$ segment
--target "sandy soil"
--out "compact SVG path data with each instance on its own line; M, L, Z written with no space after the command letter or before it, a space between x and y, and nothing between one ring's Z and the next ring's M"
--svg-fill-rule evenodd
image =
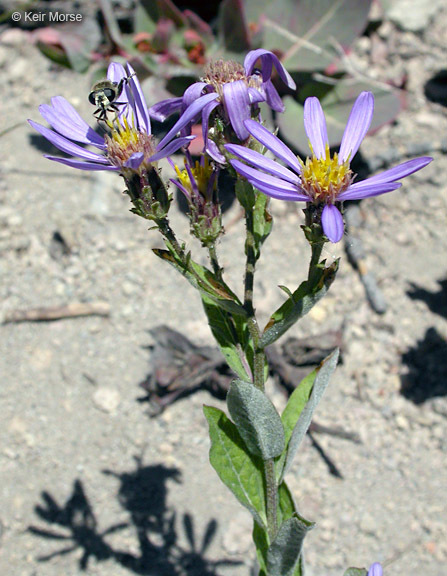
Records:
M139 383L151 372L150 329L165 323L200 344L213 344L196 292L171 269L159 263L149 249L162 245L159 237L131 213L119 179L110 175L80 173L42 158L42 141L24 121L29 117L39 121L38 105L57 93L66 97L88 118L92 111L86 99L91 80L54 67L27 42L23 32L16 30L0 37L2 129L20 122L20 126L1 137L0 194L0 301L3 316L13 310L102 300L110 304L110 317L90 317L38 323L12 323L0 325L0 573L9 576L147 575L248 576L253 560L250 517L223 487L208 462L207 430L201 404L225 405L204 390L176 402L157 418L149 418ZM310 576L336 576L349 565L365 566L376 560L386 563L386 576L413 574L444 576L447 562L447 529L445 521L447 419L446 156L434 149L435 163L407 180L401 191L363 202L359 236L365 246L367 267L374 273L389 307L381 317L370 308L358 275L348 263L342 244L327 249L327 260L342 256L340 274L329 295L291 334L302 337L345 325L345 356L317 412L320 424L341 426L360 435L361 445L323 434L314 437L344 476L336 478L309 438L287 479L303 515L318 523L304 545ZM386 126L361 146L365 159L393 147L401 151L403 161L408 143L439 141L447 134L446 108L425 99L423 86L445 65L447 12L444 6L422 32L402 31L388 21L378 31L387 56L374 58L371 39L359 39L352 59L357 67L381 81L404 74L408 77L407 107L393 125ZM299 229L301 214L295 206L273 202L275 229L265 248L256 284L257 306L263 320L283 298L277 284L294 287L302 278L308 252ZM241 287L243 223L239 220L218 247L230 284ZM180 237L188 238L187 219L174 206L171 220ZM284 395L271 383L274 402L284 406ZM227 223L235 219L239 211L235 205L224 215Z

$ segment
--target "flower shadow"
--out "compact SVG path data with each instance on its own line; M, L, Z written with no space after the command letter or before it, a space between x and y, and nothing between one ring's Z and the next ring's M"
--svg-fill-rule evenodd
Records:
M140 458L136 458L136 469L119 473L105 469L104 474L117 479L119 483L117 494L118 501L129 517L129 521L113 525L102 531L98 530L98 522L81 480L76 479L73 484L72 493L64 504L60 505L53 496L46 491L42 492L43 503L35 507L36 514L47 526L30 526L28 530L36 536L64 544L62 548L38 558L38 562L47 562L59 556L65 556L73 552L83 551L78 564L81 571L88 571L90 559L100 562L113 560L133 573L145 576L218 576L216 569L220 566L241 564L232 560L210 560L205 555L217 533L217 522L213 519L206 526L200 546L196 545L193 515L184 512L182 519L182 533L178 530L176 512L167 506L168 481L180 482L181 477L179 469L166 467L162 464L143 466ZM107 537L122 530L133 531L138 542L138 553L119 549L108 542Z
M412 300L421 300L425 302L430 310L435 313L447 318L447 278L442 280L438 281L440 288L437 292L431 292L415 284L411 283L411 290L407 291L407 293Z

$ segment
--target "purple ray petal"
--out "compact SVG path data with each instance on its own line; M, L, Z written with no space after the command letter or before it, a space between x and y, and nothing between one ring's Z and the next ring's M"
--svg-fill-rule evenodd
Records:
M258 59L261 59L261 66L263 77L263 81L265 82L271 78L272 65L275 67L280 77L287 86L292 89L296 89L296 85L292 78L279 60L277 56L269 51L261 48L249 52L245 58L244 62L244 66L247 76L251 75Z
M267 195L284 200L299 201L309 201L309 197L303 193L298 187L288 182L261 172L237 160L231 160L230 162L237 172L248 179L251 184Z
M158 121L162 122L168 118L172 114L181 110L183 102L183 97L177 98L172 98L164 100L156 104L149 108L149 113L151 117Z
M105 149L104 139L93 130L80 116L71 104L63 97L58 96L51 99L52 107L46 104L39 106L39 110L43 118L59 133L69 139L86 144L91 144L101 149Z
M229 144L224 147L231 153L251 164L258 169L265 171L273 175L278 176L286 181L299 186L301 182L297 175L277 162L257 152L240 145L233 145Z
M339 164L343 164L346 160L352 161L360 145L369 129L372 120L374 108L374 95L370 92L362 92L358 97L355 102L352 109L345 128L340 147L338 160Z
M382 567L379 563L375 563L371 565L368 572L368 576L383 576L383 571Z
M95 152L93 152L81 147L53 131L29 119L29 124L46 138L50 142L61 151L74 156L102 164L110 164L109 159Z
M190 105L180 117L178 121L164 137L159 144L158 148L161 148L188 124L197 118L198 114L202 111L203 107L211 101L217 99L219 94L213 93L202 96Z
M131 91L134 98L134 109L136 114L137 124L138 128L148 134L151 134L151 126L149 114L144 95L139 81L132 66L128 62L127 67L130 76L132 76L129 82L130 82Z
M250 118L251 110L251 106L247 86L243 80L223 84L223 93L225 106L232 126L239 140L244 141L250 136L244 124L244 121Z
M119 108L118 117L121 119L123 115L130 126L132 125L134 109L134 98L129 83L125 82L121 93L119 97ZM118 84L123 78L127 78L128 76L127 72L121 64L116 62L111 62L108 67L107 78L112 82Z
M403 178L427 166L433 159L430 157L420 157L408 161L367 179L367 183L394 182Z
M107 76L110 81L115 83L119 83L121 79L127 77L126 71L122 64L115 62L111 62L108 67Z
M189 201L191 199L191 195L188 189L179 181L174 179L170 179L171 182L176 185L179 189L185 196Z
M194 136L186 136L184 137L180 137L171 141L162 148L160 147L160 143L157 147L157 152L152 156L149 159L150 162L155 162L172 154L173 154L182 147L187 145L192 140L196 137Z
M358 200L379 195L393 191L401 187L401 183L387 182L371 183L367 180L353 184L345 191L339 194L336 201Z
M344 230L344 225L343 218L340 212L337 207L331 204L326 204L323 209L321 220L322 227L324 233L327 237L332 243L336 243L340 241L343 236Z
M324 159L326 156L326 148L328 144L328 139L326 121L320 102L317 97L310 97L305 100L304 107L304 124L305 130L315 155L319 159Z
M246 120L245 125L251 135L255 138L268 149L273 152L273 154L285 162L285 163L299 174L301 173L301 167L296 156L293 153L279 138L274 135L259 123L253 120Z
M138 152L133 154L132 155L129 159L124 162L124 167L129 168L133 170L137 170L141 164L144 158L144 154L142 152Z
M77 160L68 158L62 158L49 155L43 156L46 158L74 168L89 171L101 171L105 170L114 171L120 171L120 167L116 166L100 164L91 162L85 162L81 160Z
M209 85L203 82L196 82L190 86L186 89L183 95L183 105L184 109L192 104L196 100L202 96L204 89Z
M277 91L272 82L269 80L263 84L263 88L265 92L265 99L270 108L278 112L283 113L285 109L284 105Z

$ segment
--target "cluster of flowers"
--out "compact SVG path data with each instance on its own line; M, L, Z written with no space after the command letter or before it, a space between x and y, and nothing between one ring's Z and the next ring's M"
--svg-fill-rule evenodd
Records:
M201 119L205 154L211 161L202 162L200 170L193 164L190 156L186 155L185 170L176 169L179 179L174 181L187 197L196 225L200 217L212 228L219 229L214 219L221 219L217 196L214 192L218 167L230 164L239 175L246 179L257 189L268 196L288 201L300 201L313 205L323 232L329 241L338 242L345 232L340 203L349 200L358 200L390 192L401 186L400 180L427 165L433 159L426 157L413 159L365 180L356 182L350 164L370 127L374 105L373 94L363 91L355 101L345 129L339 151L331 156L324 113L317 97L306 98L304 109L304 123L312 154L303 162L281 140L262 125L258 103L264 102L277 112L283 112L283 103L271 80L274 67L282 82L290 89L295 89L294 81L274 54L264 49L250 51L243 63L216 61L206 68L202 80L189 87L181 98L171 98L148 108L138 79L130 65L110 64L107 79L115 86L122 86L122 92L113 107L114 118L110 121L103 98L104 118L108 128L104 137L97 134L65 99L59 96L53 98L50 106L45 104L39 107L41 115L52 126L52 130L30 120L30 124L59 149L72 157L65 158L47 156L52 160L83 170L109 170L119 172L129 184L139 178L142 189L150 183L149 173L157 169L157 162L188 146L192 138L192 126ZM162 121L174 113L180 113L180 118L158 143L151 132L151 117ZM269 158L259 152L262 147L272 153L276 159ZM97 152L80 145L93 145Z

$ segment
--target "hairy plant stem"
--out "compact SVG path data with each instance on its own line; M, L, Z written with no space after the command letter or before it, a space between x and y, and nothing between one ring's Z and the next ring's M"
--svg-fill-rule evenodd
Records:
M246 257L246 261L244 291L244 307L248 315L247 322L248 328L253 345L254 354L253 365L253 385L265 394L265 368L266 358L264 349L260 342L261 335L253 304L253 297L254 277L256 261L256 256L253 225L253 210L246 210L246 241L245 245ZM276 479L273 459L264 461L264 473L266 485L266 500L267 526L270 542L274 540L278 531L277 520L278 490Z
M217 256L216 247L214 243L210 243L212 244L208 244L208 251L213 270L216 276L219 280L222 280L222 269L219 264Z

